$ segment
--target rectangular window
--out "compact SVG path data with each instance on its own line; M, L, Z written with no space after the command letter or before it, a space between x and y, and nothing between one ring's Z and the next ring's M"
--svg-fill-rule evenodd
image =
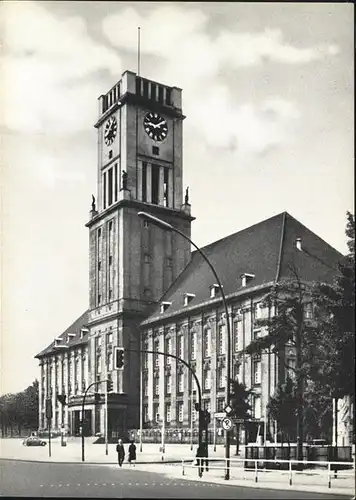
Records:
M145 202L147 201L147 164L148 163L144 162L142 164L142 201Z
M149 87L148 82L147 80L143 80L143 96L146 98L150 97L148 95L148 89Z
M164 90L162 86L158 86L158 102L163 104L163 100Z
M101 374L101 368L102 370L101 361L101 357L100 355L96 357L96 368L97 374Z
M219 325L218 338L218 354L224 354L225 350L225 325Z
M113 340L113 335L112 333L108 333L107 338L107 342L108 344L112 344Z
M143 419L144 423L147 423L149 419L148 414L148 405L144 405L143 408Z
M183 393L184 391L184 377L183 373L179 373L178 376L178 391L179 393Z
M151 84L151 98L152 100L156 100L156 84L152 83Z
M116 202L118 199L118 169L117 162L114 166L114 177L115 181L114 186L114 197L115 195L114 201Z
M98 293L97 300L98 305L102 304L101 303L101 295L99 294Z
M171 394L172 390L172 379L171 375L167 375L166 378L166 394Z
M261 384L261 360L258 358L257 358L253 360L253 364L254 382L256 384Z
M203 333L203 352L204 358L210 357L211 355L211 330L210 328L206 328Z
M141 95L141 79L140 77L136 77L136 93L137 95Z
M203 373L204 385L203 384L204 390L210 390L211 386L211 378L210 369L205 369Z
M108 363L107 368L108 366L108 371L112 371L113 369L113 356L111 352L109 352L107 357Z
M218 386L220 389L225 387L225 382L226 378L225 373L225 368L221 367L218 370Z
M169 169L165 167L164 170L164 206L168 207L168 187L169 173Z
M158 206L159 200L159 166L155 164L152 164L151 171L152 176L151 181L151 200L152 204L157 204Z
M154 395L157 396L159 395L159 377L156 376L154 379Z
M238 328L239 322L235 321L233 325L233 349L235 353L239 352L240 348L239 341L239 333Z
M113 258L111 254L109 257L109 266L113 265L112 264L112 260Z
M204 399L203 402L203 409L209 411L210 413L211 408L211 404L210 399Z
M106 209L106 205L107 201L106 196L106 172L104 172L103 177L103 208Z
M217 401L217 410L218 412L222 412L224 410L225 404L225 399L223 398L218 398Z
M170 88L166 88L166 100L165 98L166 104L170 106L171 104L171 90Z
M168 354L172 354L172 340L173 339L169 338L167 340L166 338L165 353ZM166 357L166 364L169 365L171 364L172 357Z
M113 202L113 170L111 167L108 171L108 206L111 206Z
M160 419L159 410L159 405L158 403L154 403L153 406L153 417L155 422L158 423Z
M183 402L178 402L178 413L177 411L178 415L178 420L179 422L183 422L183 418L184 414L183 413Z
M154 362L155 366L159 367L159 356L158 354L154 354ZM156 340L154 343L154 351L159 351L159 340Z
M143 388L144 396L148 397L148 377L146 376L144 376L143 381Z
M254 418L256 419L260 419L261 417L262 412L261 411L261 400L260 396L254 396L253 401L253 408Z
M177 338L177 356L182 359L183 359L184 355L184 339L183 335L179 335Z
M152 154L158 156L159 154L159 147L155 146L152 146Z
M165 413L166 421L167 423L171 422L171 404L169 403L168 402L165 406Z
M194 333L192 333L191 336L190 350L191 356L191 360L195 360L196 358L196 334Z

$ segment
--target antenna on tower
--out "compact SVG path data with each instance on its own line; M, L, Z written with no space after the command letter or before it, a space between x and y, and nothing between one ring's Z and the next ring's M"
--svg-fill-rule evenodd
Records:
M138 59L137 63L138 67L138 76L140 76L140 27L138 27Z

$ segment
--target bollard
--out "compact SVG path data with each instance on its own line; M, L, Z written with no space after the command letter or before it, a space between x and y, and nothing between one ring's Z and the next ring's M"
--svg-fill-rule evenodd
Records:
M289 485L292 486L292 461L289 461Z
M331 464L329 461L328 466L328 488L331 488Z
M257 484L258 480L258 471L257 464L257 460L255 460L255 481Z
M184 476L185 475L184 464L184 460L182 460L182 475Z

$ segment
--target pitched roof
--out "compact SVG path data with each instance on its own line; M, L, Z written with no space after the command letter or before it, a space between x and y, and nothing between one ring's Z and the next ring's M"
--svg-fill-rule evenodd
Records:
M225 296L234 293L272 282L282 278L291 277L290 264L294 264L296 270L301 280L306 281L323 280L328 281L335 275L337 264L342 255L285 211L245 229L214 242L202 248L215 269L224 289ZM164 313L160 313L160 304L155 308L150 316L141 324L148 324L159 319L167 317L182 310L184 293L188 293L196 295L189 302L189 308L200 305L210 300L210 288L216 281L210 268L199 252L193 251L190 262L165 293L160 300L172 303ZM242 289L241 277L245 272L256 276ZM295 243L297 238L301 238L303 252L297 249Z
M85 327L88 321L89 317L89 310L87 310L76 320L61 334L57 337L63 339L58 345L64 345L70 347L68 348L78 345L87 343L88 332L84 332L82 337L82 339L80 335L81 329ZM51 344L35 356L35 358L40 358L47 355L52 354L59 351L59 349L56 349L56 344L55 339Z

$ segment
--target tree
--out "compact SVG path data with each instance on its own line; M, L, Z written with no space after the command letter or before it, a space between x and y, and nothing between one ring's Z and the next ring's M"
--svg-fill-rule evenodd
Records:
M231 416L237 419L242 420L246 420L250 418L251 405L248 400L251 394L251 391L247 390L244 384L240 383L236 380L232 381L230 391L230 399L232 411ZM238 421L236 424L236 455L240 454L239 453L239 440L240 424Z
M340 262L338 273L332 283L316 283L314 290L314 298L317 308L319 327L319 334L318 338L319 354L324 356L328 361L323 374L324 379L330 387L330 390L334 396L340 398L346 395L355 396L355 264L355 227L354 216L347 211L347 218L346 233L349 252Z
M282 440L283 442L285 437L288 443L295 437L296 421L298 401L296 395L296 383L288 376L285 383L279 383L276 389L275 394L271 397L267 406L268 415L277 422L278 429L281 431Z
M303 460L303 401L304 383L314 364L317 338L317 331L315 323L306 316L306 309L311 305L312 285L301 281L294 266L290 264L291 277L275 283L268 294L264 297L263 303L269 310L268 318L258 320L258 324L264 328L265 335L253 340L244 350L249 355L259 354L271 349L279 355L280 370L278 379L283 382L286 368L294 373L295 383L297 442L297 454L298 460ZM286 347L292 347L295 352L295 366L289 366L285 361L285 355Z
M18 434L21 435L23 428L37 428L38 424L38 382L36 379L32 385L23 391L15 394L7 394L1 397L0 398L0 411L2 435L4 437L7 433L9 427L10 429L10 435L13 436L14 429L17 427Z
M346 236L349 253L341 259L336 277L332 283L317 283L314 288L314 299L317 306L318 324L319 322L318 354L325 362L320 374L323 378L324 385L329 388L330 396L335 399L335 441L337 437L337 400L346 396L355 397L355 252L355 224L354 215L347 211ZM355 405L352 426L355 433Z

